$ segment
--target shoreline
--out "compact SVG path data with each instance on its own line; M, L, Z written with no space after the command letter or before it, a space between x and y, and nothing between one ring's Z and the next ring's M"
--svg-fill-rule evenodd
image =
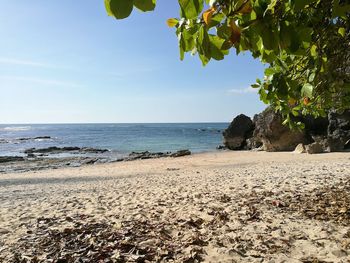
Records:
M133 161L141 159L155 159L171 157L176 158L199 153L193 153L188 150L180 150L173 152L168 151L166 152L154 152L144 151L113 155L112 151L106 149L102 149L82 147L83 148L75 147L65 147L61 148L57 147L51 147L49 148L39 149L33 148L25 151L28 156L0 156L0 174L17 173L22 173L34 171L57 169L61 169L65 167L70 167L75 168L90 165L102 164L106 163L125 162ZM205 151L208 152L214 152L215 150L211 151ZM86 153L93 153L93 155L89 154Z
M79 167L0 175L0 261L9 263L14 256L31 259L37 254L38 262L46 262L50 259L64 259L68 255L95 263L104 250L105 257L117 259L122 262L142 259L181 262L188 261L209 262L258 262L270 260L292 262L346 262L350 260L350 180L349 153L329 153L317 155L298 154L286 152L280 153L219 151L215 153L201 153L179 158L168 158L141 160ZM74 240L75 247L69 245ZM112 245L106 240L113 240Z

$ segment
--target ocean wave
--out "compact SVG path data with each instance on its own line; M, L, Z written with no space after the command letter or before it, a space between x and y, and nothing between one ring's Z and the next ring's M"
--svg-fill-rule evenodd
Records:
M26 131L31 129L33 127L29 126L10 126L8 127L0 128L0 130L9 131Z

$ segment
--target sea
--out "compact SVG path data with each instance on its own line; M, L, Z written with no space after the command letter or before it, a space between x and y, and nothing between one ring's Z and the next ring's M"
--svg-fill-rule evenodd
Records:
M141 123L137 124L48 124L12 125L0 124L0 156L25 156L24 151L30 148L67 147L65 146L80 147L89 147L99 149L108 149L111 156L118 157L123 157L132 152L141 152L145 151L154 152L173 152L184 149L188 149L194 153L215 151L217 146L221 144L223 139L222 132L228 127L229 123L180 123L144 124Z

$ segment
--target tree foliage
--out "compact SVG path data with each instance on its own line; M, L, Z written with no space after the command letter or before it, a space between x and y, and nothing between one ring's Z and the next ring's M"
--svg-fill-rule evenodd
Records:
M348 0L178 0L180 12L180 18L170 18L167 22L168 26L175 28L178 39L181 61L186 53L197 54L205 66L211 59L222 60L233 49L238 53L249 50L254 58L259 58L261 62L267 65L264 79L256 81L252 86L259 89L260 98L264 103L272 105L284 115L287 124L295 116L301 114L312 114L316 116L324 116L330 108L341 110L350 108L350 4ZM144 11L150 11L155 8L156 0L105 0L106 8L109 14L119 19L129 16L134 7Z

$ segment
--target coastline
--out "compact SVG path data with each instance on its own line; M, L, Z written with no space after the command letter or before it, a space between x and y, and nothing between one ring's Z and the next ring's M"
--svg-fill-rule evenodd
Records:
M278 153L217 151L209 153L200 153L178 158L166 158L91 165L74 168L66 168L0 175L0 259L7 263L16 251L17 256L60 257L71 255L92 260L95 252L106 248L105 239L111 238L112 232L116 247L110 248L113 255L121 261L145 257L155 261L157 257L165 260L172 258L176 263L191 260L210 262L260 262L266 260L297 262L329 261L334 262L345 262L350 260L350 245L349 168L350 153L329 153L317 155L298 154L287 152ZM79 241L80 249L64 245L73 239ZM95 238L94 248L89 247L91 240L84 239L84 232ZM58 241L62 245L61 251L56 250ZM44 241L48 242L45 248L40 245Z

